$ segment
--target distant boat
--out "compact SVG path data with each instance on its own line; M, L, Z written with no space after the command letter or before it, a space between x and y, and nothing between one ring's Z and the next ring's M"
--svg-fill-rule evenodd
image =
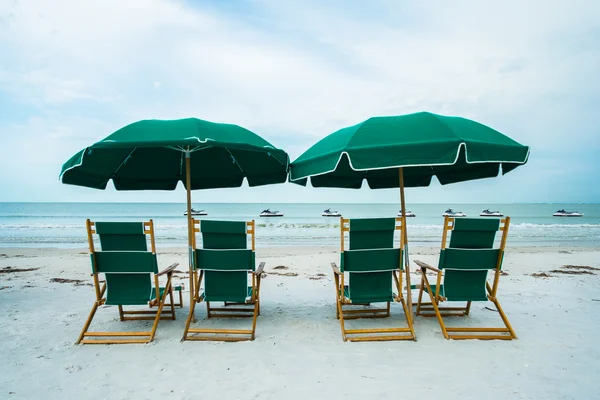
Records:
M416 216L412 211L408 210L406 212L406 217L416 217ZM402 211L400 210L397 215L397 217L402 217Z
M575 211L572 211L570 212L563 209L557 211L552 215L555 217L581 217L585 214Z
M442 216L459 217L465 217L468 216L464 213L460 211L455 211L451 209L447 209L442 215Z
M269 209L265 209L267 210L263 210L260 214L260 217L283 217L283 213L281 213L278 211L272 211Z
M329 209L324 210L322 214L322 216L327 217L341 217L341 213L340 213L337 211L332 211L332 210L328 208Z
M499 211L491 211L488 209L484 209L480 214L480 216L483 216L488 217L486 216L495 217L501 217L504 215Z
M203 216L208 215L206 211L204 210L196 210L192 208L191 211L191 215L196 216ZM188 214L188 212L186 211L182 214L185 216L189 215Z

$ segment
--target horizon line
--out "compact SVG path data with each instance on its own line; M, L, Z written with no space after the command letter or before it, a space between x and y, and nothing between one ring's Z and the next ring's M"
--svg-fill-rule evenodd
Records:
M187 205L185 201L181 202L167 201L158 202L146 201L0 201L0 204L180 204ZM600 202L571 202L563 201L541 202L530 202L526 201L524 202L414 202L409 204L434 205L452 204L471 205L496 204L506 205L525 204L573 204L596 205L600 205ZM316 202L312 201L296 202L281 201L281 202L273 201L275 202L192 202L192 204L351 204L355 205L360 204L400 204L400 201L394 202Z

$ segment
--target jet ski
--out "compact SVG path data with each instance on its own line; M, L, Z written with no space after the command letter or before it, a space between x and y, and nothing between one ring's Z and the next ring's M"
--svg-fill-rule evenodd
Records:
M191 211L191 215L196 216L203 216L208 215L206 211L204 210L196 210L192 208ZM183 214L185 216L189 215L188 214L186 210Z
M405 217L406 216L407 217L416 217L416 216L412 211L408 210L407 209ZM402 217L402 211L400 210L397 215L397 217Z
M585 214L574 211L570 212L563 209L557 211L552 215L555 217L581 217Z
M491 211L488 209L484 209L480 214L480 216L484 216L484 217L488 216L493 217L501 217L504 215L499 211Z
M442 215L442 216L459 217L465 217L468 216L464 213L460 211L455 211L451 209L447 209Z
M260 214L260 217L283 217L283 213L281 213L278 211L272 211L269 209L265 209L267 210L263 210Z
M322 216L327 217L341 217L341 213L340 213L337 211L332 211L332 210L328 208L329 209L324 210L322 214Z

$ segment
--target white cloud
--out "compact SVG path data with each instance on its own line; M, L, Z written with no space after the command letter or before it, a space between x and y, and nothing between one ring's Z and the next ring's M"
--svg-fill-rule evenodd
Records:
M8 97L22 119L0 124L0 136L18 126L36 137L50 136L59 144L45 160L59 168L65 156L133 121L144 118L175 118L192 116L244 125L288 150L294 158L319 137L374 115L388 115L422 110L467 116L488 124L533 147L531 168L535 169L534 159L544 152L559 149L574 151L582 141L599 148L595 126L600 126L600 117L589 105L599 101L600 85L596 72L600 69L600 2L546 2L544 7L512 1L495 4L474 1L411 3L384 1L367 3L306 1L288 2L273 0L245 4L252 12L219 9L220 5L164 0L107 1L33 0L0 4L0 96ZM6 153L9 161L17 156ZM571 140L563 142L566 133Z

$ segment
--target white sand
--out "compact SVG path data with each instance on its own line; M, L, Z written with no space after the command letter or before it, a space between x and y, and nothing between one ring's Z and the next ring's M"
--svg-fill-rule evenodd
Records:
M436 319L417 317L415 327L418 341L357 343L343 342L335 315L334 294L330 262L339 259L335 248L298 247L259 249L258 260L267 262L261 295L262 303L255 342L228 343L212 342L180 342L188 308L187 292L184 309L178 309L176 321L161 321L154 343L146 345L73 345L95 299L92 286L50 282L51 278L79 279L91 284L89 258L86 250L28 249L0 249L0 268L40 268L34 272L0 273L0 324L3 330L0 342L0 399L289 399L352 398L369 399L387 398L506 399L588 399L600 397L600 348L597 339L600 328L600 270L591 275L569 275L550 273L550 278L532 277L532 273L552 271L568 264L600 268L600 248L508 248L498 297L518 336L516 341L445 341ZM95 330L144 328L151 322L120 322L115 307L101 307L91 328ZM501 324L497 313L484 309L491 304L474 303L471 316L460 320L469 324ZM184 250L166 249L158 255L161 266L180 261L180 270L187 270ZM411 257L435 264L438 248L411 248ZM198 324L223 326L231 320L205 320L205 307L197 307ZM375 322L405 324L400 304L392 307L392 318ZM274 275L273 266L285 265L298 276ZM182 273L175 281L187 281ZM248 320L233 323L248 324Z

